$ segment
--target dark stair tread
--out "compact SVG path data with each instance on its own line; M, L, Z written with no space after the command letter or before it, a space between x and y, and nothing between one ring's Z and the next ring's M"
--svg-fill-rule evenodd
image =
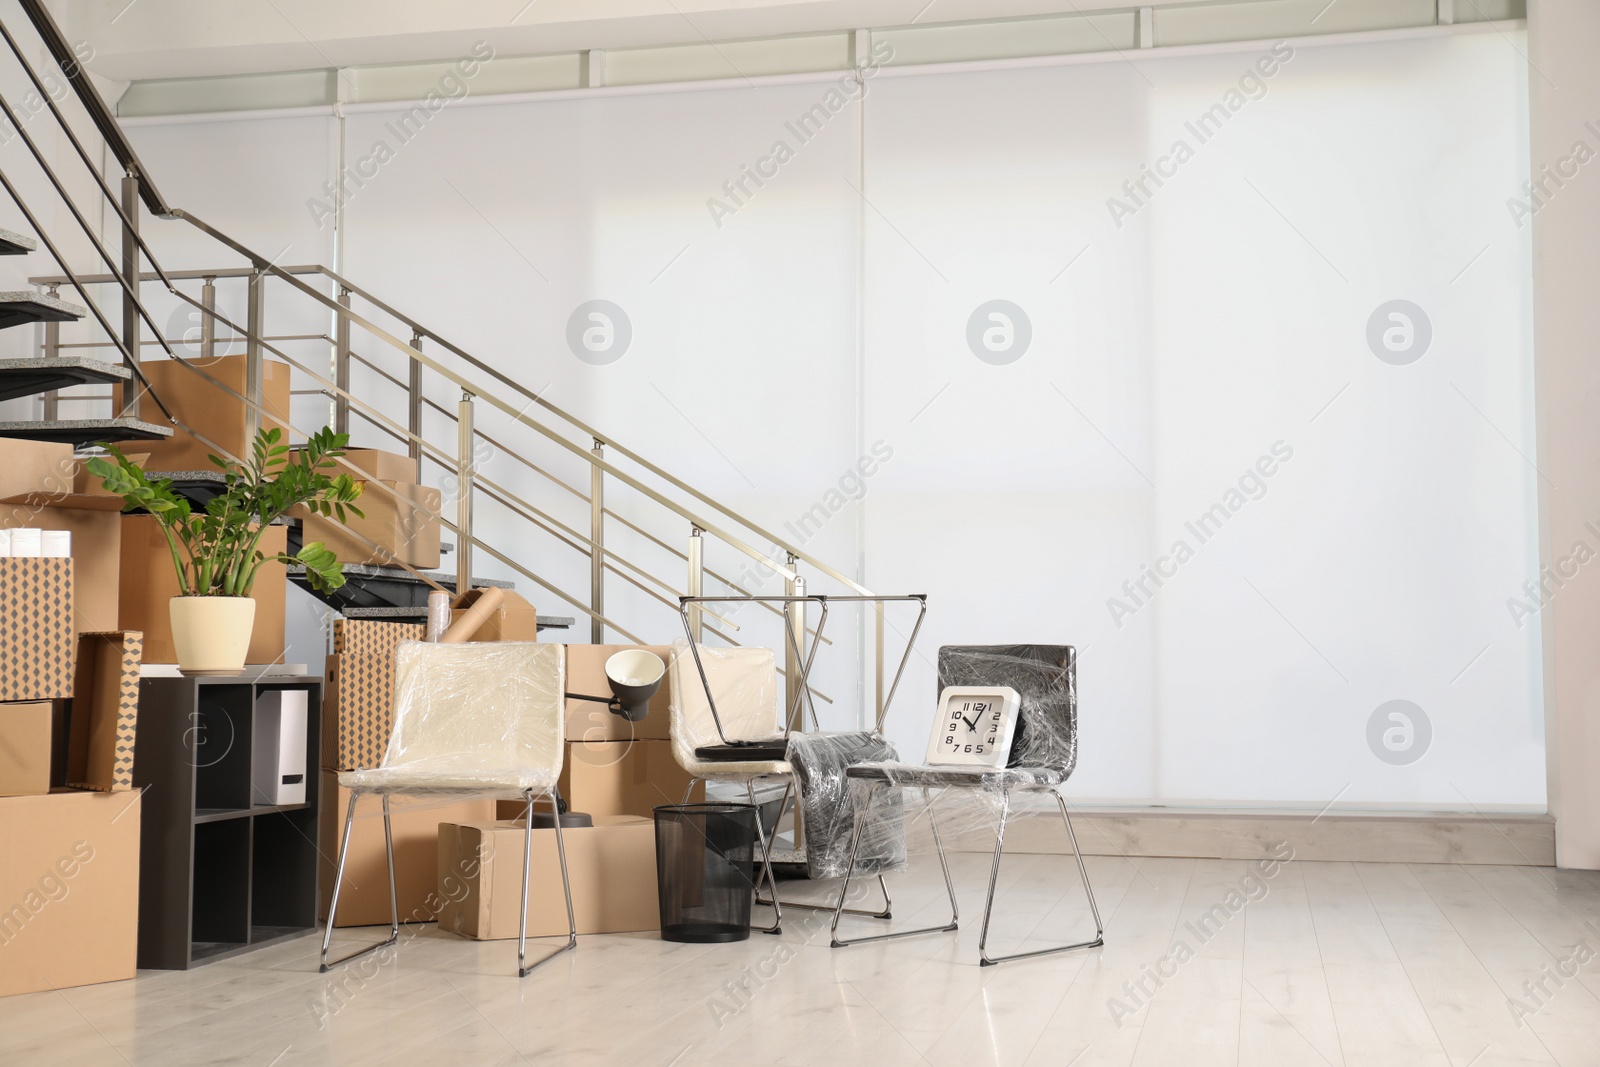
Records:
M131 372L124 366L82 356L68 356L53 358L0 359L0 401L18 398L80 385L122 382L131 378Z
M427 607L350 607L341 612L346 618L379 621L390 621L400 623L418 623L427 621ZM568 629L575 625L576 618L539 615L537 619L537 628L541 631L548 629Z
M37 250L37 243L34 239L0 228L0 255L21 255L30 253Z
M104 441L164 440L172 435L172 427L158 425L133 418L120 417L107 419L6 421L0 423L0 438L9 438L70 444L81 447Z
M0 329L31 322L71 322L84 318L88 313L87 309L64 301L54 296L31 290L0 292Z

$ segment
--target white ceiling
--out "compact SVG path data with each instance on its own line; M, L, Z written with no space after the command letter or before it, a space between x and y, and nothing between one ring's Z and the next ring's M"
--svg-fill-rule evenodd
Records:
M1129 0L531 0L253 0L50 0L67 36L93 44L91 71L109 79L127 81L416 62L463 54L478 40L487 40L500 55L529 55L597 49L619 49L870 28L1083 13L1134 8ZM1208 0L1157 0L1156 7L1190 6Z

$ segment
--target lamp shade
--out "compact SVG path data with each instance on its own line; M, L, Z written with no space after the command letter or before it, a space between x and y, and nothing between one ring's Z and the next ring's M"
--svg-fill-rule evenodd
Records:
M620 707L622 717L630 721L639 721L646 717L649 702L658 690L665 672L665 662L657 655L645 649L627 649L608 657L604 668L607 679Z

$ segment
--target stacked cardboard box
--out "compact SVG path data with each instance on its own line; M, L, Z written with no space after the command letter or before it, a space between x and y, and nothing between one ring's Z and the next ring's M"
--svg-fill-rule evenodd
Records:
M419 570L437 570L441 561L441 495L439 490L418 484L418 465L412 457L373 449L348 449L341 472L351 474L364 488L357 506L364 516L348 515L345 524L298 509L294 514L303 521L303 543L322 542L343 563L381 565L403 564Z
M220 449L242 458L250 456L249 408L241 398L246 392L247 357L239 355L189 361L214 382L174 360L141 361L140 370L177 420L192 428L195 434L177 428L169 439L141 444L139 450L149 452L148 470L160 471L217 471L209 457ZM263 394L260 424L264 429L281 428L287 439L290 414L290 366L267 360L263 365Z
M500 601L484 622L467 640L473 642L512 641L531 642L537 640L537 612L533 605L514 591L501 589ZM451 623L458 621L485 593L485 589L470 589L455 598L451 605Z

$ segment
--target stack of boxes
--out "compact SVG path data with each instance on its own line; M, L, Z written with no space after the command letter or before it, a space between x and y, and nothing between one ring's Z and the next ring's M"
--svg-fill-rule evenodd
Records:
M120 502L75 483L76 467L69 446L0 440L0 531L46 531L41 538L24 534L0 562L0 858L0 996L133 977L136 953L140 796L131 787L133 729L137 708L140 636L117 631L116 573ZM49 532L64 532L67 555L39 555L55 540Z
M301 510L304 543L321 542L345 564L404 565L423 571L438 569L441 561L440 515L441 491L415 483L417 465L410 457L373 449L350 449L344 459L365 490L357 504L364 517L348 516L346 525Z

